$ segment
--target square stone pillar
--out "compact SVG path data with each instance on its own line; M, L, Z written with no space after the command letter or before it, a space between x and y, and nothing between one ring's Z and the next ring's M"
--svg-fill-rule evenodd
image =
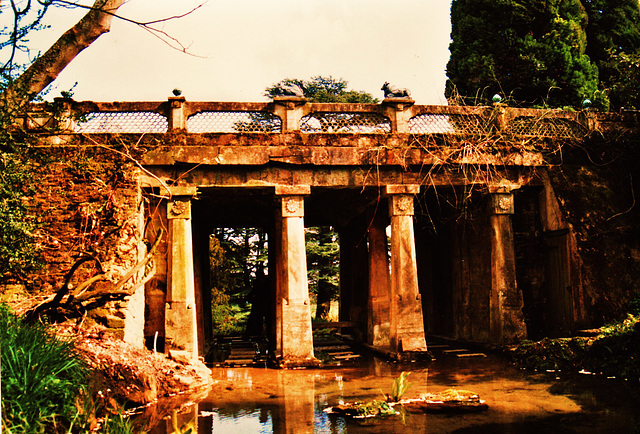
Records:
M276 356L281 357L283 364L290 366L313 364L317 362L314 356L310 307L307 274L304 223L304 196L310 193L310 186L277 186L276 193L279 204L279 210L276 227L278 239L276 266L277 266L276 341Z
M367 342L373 346L390 347L390 318L389 314L390 304L390 283L387 237L386 231L387 221L386 217L379 209L375 215L368 230L369 278L368 315L368 329Z
M407 351L427 351L425 338L421 297L419 292L413 220L414 208L414 195L419 192L419 185L388 185L385 190L389 200L389 212L391 223L391 263L390 334L391 349L398 352Z
M196 188L172 188L172 195L167 204L168 235L169 233L167 291L165 311L165 351L169 350L185 352L187 357L195 360L198 356L198 347L195 292L191 221L191 198L196 192Z
M308 99L301 97L286 96L284 97L275 97L273 101L274 105L274 113L281 118L282 124L282 132L295 131L299 130L302 117L306 115L309 112L305 108Z
M516 278L515 247L511 216L514 212L514 199L512 193L490 193L489 215L491 230L491 287L489 303L489 337L492 344L504 344L516 342L526 337L526 328L523 311L523 298L521 292L517 289Z

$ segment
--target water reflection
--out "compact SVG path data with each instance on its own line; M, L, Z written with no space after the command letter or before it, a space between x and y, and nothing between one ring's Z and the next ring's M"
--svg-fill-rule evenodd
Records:
M213 368L215 384L208 396L196 404L184 405L177 415L179 424L187 423L196 416L198 434L243 433L341 433L450 432L532 433L549 432L631 432L638 422L637 409L640 403L638 391L619 381L583 376L564 378L544 373L533 374L519 371L496 357L468 360L441 358L432 364L390 364L377 359L365 360L354 366L325 369L281 370L254 368ZM487 412L465 415L407 414L404 425L400 418L393 417L378 421L376 426L360 426L337 416L324 413L323 409L343 401L378 399L390 391L392 381L403 371L411 371L409 379L413 384L406 397L417 397L424 393L438 392L448 388L468 389L478 393L490 406ZM150 430L154 434L172 434L176 427L170 417Z

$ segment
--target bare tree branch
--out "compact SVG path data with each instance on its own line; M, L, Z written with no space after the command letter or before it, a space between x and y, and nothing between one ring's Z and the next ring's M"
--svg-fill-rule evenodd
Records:
M147 31L167 45L172 48L195 57L201 57L188 52L188 47L182 44L177 38L173 37L165 31L153 26L153 25L182 18L191 14L206 4L206 1L181 14L155 20L147 21L137 21L114 13L110 13L113 17L138 26ZM92 10L93 6L82 5L75 2L64 0L53 0L53 3L58 4L87 9Z
M1 96L1 103L8 105L23 106L34 96L41 92L46 86L50 84L75 57L103 34L109 31L113 15L118 8L123 4L125 0L96 0L91 10L77 23L63 34L46 52L32 63L29 68L8 86Z
M206 3L203 3L182 14L147 22L136 21L116 14L117 10L124 4L126 0L95 0L91 6L68 0L56 0L46 1L38 0L43 9L39 18L44 15L43 11L52 5L70 8L74 7L88 9L87 14L56 41L43 55L38 58L0 94L0 105L7 107L22 107L51 83L78 54L93 43L98 37L109 31L114 17L141 27L174 49L187 53L188 47L184 46L180 41L154 25L160 23L181 18L197 10ZM35 23L20 30L19 23L20 19L31 7L31 0L21 9L15 0L11 0L11 5L14 15L14 21L13 30L10 36L13 52L6 67L13 68L13 61L16 51L20 49L20 39L24 36L21 32L35 29ZM3 75L8 72L3 70Z

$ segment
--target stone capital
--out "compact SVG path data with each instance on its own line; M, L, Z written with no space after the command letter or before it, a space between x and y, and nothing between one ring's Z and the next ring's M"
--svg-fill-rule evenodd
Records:
M191 217L190 197L181 196L179 197L175 197L167 202L167 218L171 220L172 219L190 219Z
M283 196L281 200L282 217L304 217L304 200L303 196L297 195L292 195L288 196Z
M513 194L509 193L490 193L489 213L492 215L510 215L514 214L515 210L514 205L514 198Z
M390 196L389 201L389 213L390 217L399 216L414 216L414 196L409 194L398 194Z

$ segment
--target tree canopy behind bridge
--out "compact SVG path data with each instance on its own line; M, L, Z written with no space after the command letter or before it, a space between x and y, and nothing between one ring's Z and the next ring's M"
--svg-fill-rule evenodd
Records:
M451 57L447 66L448 79L446 93L448 99L459 97L466 103L485 104L497 93L521 106L580 107L587 98L598 108L608 109L609 97L616 108L638 99L637 86L626 77L630 72L635 74L633 62L640 46L640 7L637 0L453 0L451 9L452 29Z

